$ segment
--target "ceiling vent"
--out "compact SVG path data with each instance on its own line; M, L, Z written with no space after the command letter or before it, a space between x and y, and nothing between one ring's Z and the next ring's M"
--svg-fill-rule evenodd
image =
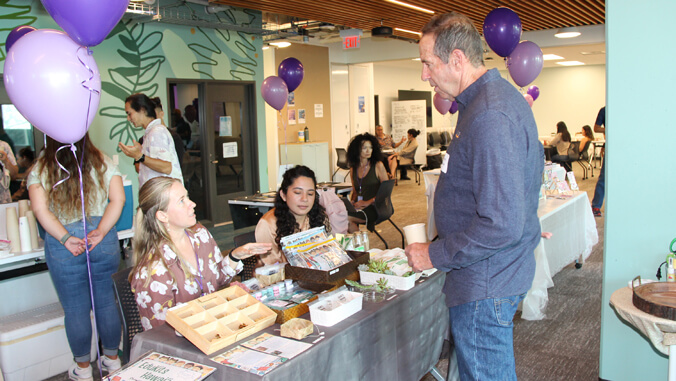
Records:
M376 27L371 30L371 36L374 37L389 37L393 35L393 30L391 27L383 26L378 26L380 27Z

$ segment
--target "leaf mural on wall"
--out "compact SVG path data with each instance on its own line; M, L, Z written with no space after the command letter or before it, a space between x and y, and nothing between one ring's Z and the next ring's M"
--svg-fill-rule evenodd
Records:
M198 27L197 30L206 38L207 42L203 44L195 43L188 44L188 47L201 59L192 64L193 70L198 73L211 79L215 79L213 72L215 67L219 65L218 55L224 55L225 59L229 59L231 68L229 72L233 79L242 80L254 80L255 68L258 64L255 58L255 47L251 42L252 37L257 35L251 33L241 32L236 32L234 43L236 50L222 42L230 42L233 37L233 32L226 29L220 29L214 30L217 38L210 37L203 29ZM231 9L217 14L219 20L226 18L229 23L244 26L252 26L257 17L256 13L247 10L239 11ZM244 22L237 22L237 14L243 14L246 19Z
M38 18L29 14L32 8L30 5L10 5L8 0L0 0L0 20L2 20L0 31L0 61L4 61L6 58L5 42L9 33L15 28L22 25L32 25Z
M120 106L112 106L100 108L99 115L121 120L110 129L109 138L114 142L120 142L129 145L142 134L143 128L136 128L128 122L124 108L124 101L129 95L141 92L151 97L155 96L159 86L155 78L166 59L164 55L152 53L162 43L163 35L159 30L145 35L144 30L144 24L137 24L130 20L118 24L109 35L107 40L117 36L124 47L117 50L118 55L124 60L126 64L108 70L112 82L102 81L102 90L120 101Z

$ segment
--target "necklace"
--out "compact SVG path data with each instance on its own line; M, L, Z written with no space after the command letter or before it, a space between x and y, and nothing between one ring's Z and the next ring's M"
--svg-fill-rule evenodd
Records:
M195 256L196 265L196 269L199 277L195 277L195 280L199 287L201 292L201 296L207 295L204 291L203 284L203 275L202 275L199 263L199 259L197 253L197 251L193 249ZM190 237L187 231L184 230L185 233L188 239L190 241Z
M368 173L369 167L369 162L367 161L365 165L359 168L363 168L363 176L361 177L359 177L359 173L357 174L359 189L359 195L363 194L362 193L362 184L363 178L365 178Z

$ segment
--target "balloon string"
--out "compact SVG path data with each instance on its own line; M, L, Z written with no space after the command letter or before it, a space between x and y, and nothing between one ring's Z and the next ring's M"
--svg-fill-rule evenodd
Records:
M278 121L278 125L282 124L279 128L283 125L284 135L284 165L288 165L288 142L287 131L287 127L286 118L285 120L283 116L281 110L278 110L279 114Z
M66 181L70 178L70 171L69 171L59 162L58 157L58 152L63 149L68 148L68 147L69 146L65 145L57 149L57 150L55 154L55 160L58 165L61 169L61 170L66 172L67 174L66 178L60 180L56 183L53 185L52 189L55 189L57 186ZM46 137L45 139L45 149L46 147ZM45 137L47 136L46 134Z
M92 312L94 322L93 327L93 336L98 344L99 340L93 290L93 285L91 269L91 263L88 238L87 223L84 194L83 177L82 173L83 169L84 153L84 141L83 143L83 152L79 161L76 153L77 149L75 144L71 144L71 150L76 161L78 163L79 185L82 213L82 218L85 246L85 250L88 274ZM98 345L96 347L99 371L101 379L103 379L102 372L102 361Z
M87 86L87 82L91 81L95 76L94 71L80 58L79 54L82 49L87 49L87 54L91 55L94 53L87 47L80 46L76 55L79 61L83 66L84 68L88 70L90 74L89 78L82 81L81 86L89 91L89 99L87 103L87 111L84 128L85 134L88 128L88 124L91 108L92 94L96 94L100 96L100 91L95 88Z

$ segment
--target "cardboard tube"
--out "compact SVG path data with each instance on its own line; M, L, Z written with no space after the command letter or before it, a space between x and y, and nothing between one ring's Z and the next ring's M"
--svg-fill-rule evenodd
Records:
M16 209L14 206L6 208L6 221L7 237L10 242L11 247L10 252L15 253L21 252L20 236L19 231L19 222Z
M30 231L31 241L31 245L33 249L34 250L39 248L39 236L36 219L32 211L31 212L30 210L26 212L26 218L27 216Z
M19 201L18 202L18 206L19 212L18 217L24 217L26 216L26 212L30 210L28 202L28 200L21 200Z
M20 244L22 252L28 252L32 251L32 246L31 241L30 230L28 221L27 217L19 217L19 224Z

